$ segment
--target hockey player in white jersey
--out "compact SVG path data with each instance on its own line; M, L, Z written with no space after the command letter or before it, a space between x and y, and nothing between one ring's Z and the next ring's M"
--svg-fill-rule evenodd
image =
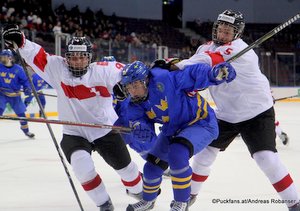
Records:
M273 186L280 196L285 202L290 211L300 211L299 196L294 183L289 173L281 161L276 150L275 138L276 136L274 123L275 119L273 103L268 80L261 72L258 65L258 58L254 51L251 50L246 53L231 63L236 70L237 75L235 80L231 83L225 83L218 86L213 86L209 87L210 92L216 105L216 115L218 119L219 131L219 135L218 139L212 142L206 149L194 156L192 184L191 197L193 201L200 190L202 183L206 180L209 175L211 166L215 160L219 151L224 151L239 133L247 146L252 157L260 168L265 174ZM243 15L239 12L231 10L226 10L219 15L213 26L211 41L200 46L192 57L175 64L178 68L182 69L188 65L203 62L207 63L213 66L230 58L248 46L241 38L245 25Z
M92 55L92 45L90 41L84 37L73 37L70 41L67 47L66 58L46 53L40 45L25 39L24 35L16 25L7 25L3 31L3 37L7 46L12 47L13 42L17 44L21 56L25 59L26 63L32 67L34 71L57 91L58 99L58 111L60 120L80 122L84 122L113 125L118 118L112 105L112 98L111 94L114 86L117 82L121 80L121 70L124 65L118 62L103 62L91 63ZM142 192L142 180L136 164L132 160L124 142L119 134L109 129L102 129L83 127L70 126L64 125L61 146L67 159L71 165L75 175L88 195L100 209L100 211L112 211L114 208L100 175L96 171L91 155L92 151L97 151L110 166L120 175L121 179L127 190L133 194L138 194Z

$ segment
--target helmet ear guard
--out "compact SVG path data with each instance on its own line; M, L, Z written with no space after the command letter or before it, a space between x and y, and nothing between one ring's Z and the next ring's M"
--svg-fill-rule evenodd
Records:
M66 59L68 64L69 70L75 78L76 77L80 77L84 75L87 71L92 59L92 44L89 40L84 37L73 37L69 42L67 48L68 48L66 53L65 54ZM75 58L83 59L84 63L76 63L71 61Z
M215 44L220 45L226 44L217 39L217 30L220 24L221 25L227 25L233 27L234 31L234 36L232 41L241 37L243 33L245 25L245 23L244 18L242 13L238 11L228 10L226 10L220 14L219 15L217 19L214 23L213 25L212 36L212 40L213 40Z

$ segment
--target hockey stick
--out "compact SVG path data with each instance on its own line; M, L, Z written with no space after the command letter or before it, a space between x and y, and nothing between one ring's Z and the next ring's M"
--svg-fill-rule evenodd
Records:
M274 101L279 101L291 98L299 97L299 94L291 96L275 99Z
M118 132L123 133L128 133L132 131L132 129L128 127L117 126L101 124L88 123L74 122L70 121L54 120L39 118L34 118L18 117L4 116L6 115L2 116L0 116L0 119L9 120L27 121L30 122L44 123L55 124L64 125L77 126L90 127L104 129L111 129Z
M298 94L297 95L287 96L289 97L278 98L274 100L275 102L278 101L287 99L291 98L300 97L300 89L298 89Z
M288 26L299 19L300 17L300 12L297 13L297 14L289 19L285 22L276 27L272 30L270 31L266 34L255 41L235 55L230 58L225 62L227 62L231 63L232 62L250 50L256 47L270 38Z
M42 93L38 91L37 92L38 95L42 95L52 97L57 97L57 95L50 94L44 93L42 91Z
M57 95L50 94L42 93L38 91L37 92L38 95L42 95L52 97L57 97ZM10 89L2 87L0 87L0 91L2 90L6 91L4 90L10 90ZM23 92L25 91L21 89L21 90L18 91ZM20 94L16 92L14 92L17 94Z
M49 123L46 123L47 127L52 139L63 166L74 194L81 211L84 211L83 207L76 189L73 181L70 174L65 161L61 152L58 144L53 131ZM46 117L45 112L39 98L36 90L34 86L33 82L27 69L26 66L25 62L22 57L18 48L17 44L14 42L13 41L13 46L15 50L16 54L19 58L21 65L23 68L30 83L30 85L39 107L42 115L45 119L43 120L46 120Z

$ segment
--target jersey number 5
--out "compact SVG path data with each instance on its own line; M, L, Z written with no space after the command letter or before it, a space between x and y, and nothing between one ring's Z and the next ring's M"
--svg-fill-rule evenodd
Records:
M231 48L227 48L224 52L225 55L230 55L233 49Z

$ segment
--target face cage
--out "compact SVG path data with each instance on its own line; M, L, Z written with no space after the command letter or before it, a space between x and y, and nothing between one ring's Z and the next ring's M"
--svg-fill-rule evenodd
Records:
M130 96L130 101L133 103L138 104L144 102L148 97L148 91L147 84L146 80L140 80L143 84L146 90L146 92L144 96L142 96L132 97L128 91L127 92L126 85L124 85L125 87L125 89L127 96Z
M242 33L242 30L240 30L239 26L236 26L232 24L226 22L220 21L215 21L213 25L212 34L212 38L213 42L217 45L222 45L227 44L222 42L223 41L218 40L217 35L217 30L219 25L227 25L231 27L233 27L234 31L234 35L233 40L230 41L232 41L240 37L241 37Z
M75 78L76 77L80 77L87 73L88 67L90 65L92 57L92 53L86 52L66 52L65 55L68 65L69 70ZM76 57L79 56L83 56L88 58L88 62L86 66L80 68L76 66L71 66L70 61L71 57Z

